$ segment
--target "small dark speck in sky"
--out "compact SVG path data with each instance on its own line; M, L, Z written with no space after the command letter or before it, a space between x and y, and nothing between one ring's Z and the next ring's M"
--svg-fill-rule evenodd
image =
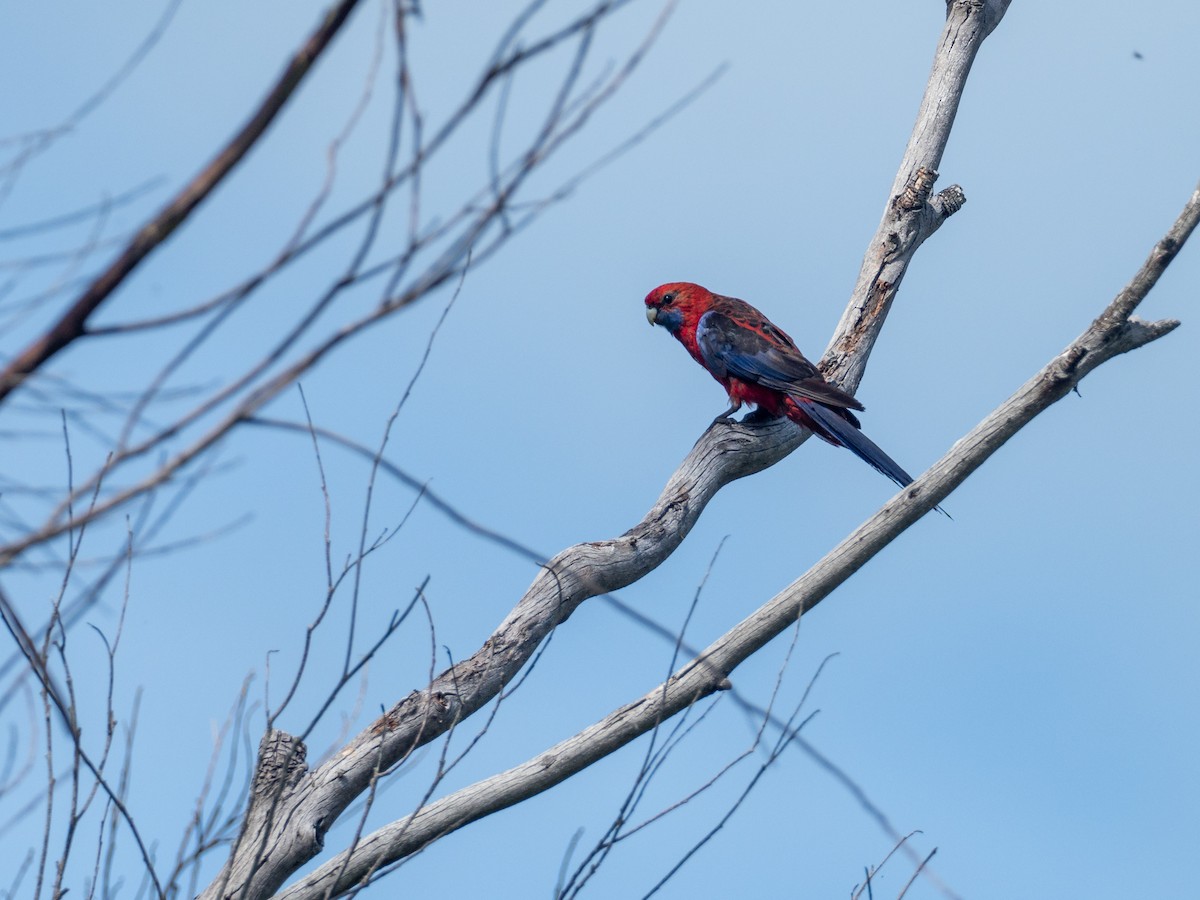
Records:
M1143 54L1135 49L1132 54L1135 59L1139 60L1143 60L1144 58Z

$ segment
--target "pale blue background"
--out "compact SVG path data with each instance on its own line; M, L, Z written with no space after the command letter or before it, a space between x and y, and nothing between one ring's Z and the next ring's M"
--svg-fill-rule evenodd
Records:
M1200 821L1198 676L1195 310L1200 248L1188 246L1141 312L1186 321L1174 335L1103 368L1018 436L945 503L955 519L922 521L803 621L780 703L789 712L823 659L835 653L810 695L804 737L851 777L916 848L953 892L972 898L1189 896ZM943 3L743 4L683 0L645 64L535 185L547 190L615 145L726 61L725 77L664 129L604 170L468 278L389 444L389 458L477 520L545 553L633 526L725 397L662 331L646 328L640 300L656 283L687 278L756 303L816 358L841 314L912 124L942 20ZM964 186L968 205L922 248L905 281L860 391L865 431L912 471L921 471L1088 325L1146 257L1200 178L1195 59L1200 7L1181 0L1151 5L1016 2L977 60L939 182ZM268 651L278 699L324 593L323 504L309 440L247 429L224 445L222 470L191 498L158 543L186 538L254 514L234 535L135 565L116 683L120 717L143 690L130 808L163 857L173 857L219 726L248 672L259 700ZM115 96L26 170L0 208L0 228L47 218L162 175L156 191L113 214L107 235L131 230L195 172L241 122L324 7L320 2L185 2L160 44ZM724 489L676 555L621 598L675 628L724 537L687 638L703 646L790 582L891 495L889 484L846 453L812 442L772 470ZM198 303L272 258L321 184L327 145L361 94L381 10L365 6L260 148L103 312L103 321L125 321ZM894 842L836 779L793 749L660 897L844 897ZM378 895L548 897L573 832L589 847L613 816L645 752L642 741L550 793L443 840L378 889ZM670 646L596 600L567 622L478 749L446 780L447 791L524 760L656 685L668 670ZM161 3L5 4L0 42L0 120L7 135L57 124L126 58L161 12ZM366 637L428 576L438 641L458 660L476 650L535 574L530 563L456 528L425 504L367 568L359 618ZM450 293L445 290L341 351L303 381L314 420L374 445ZM423 22L410 26L418 97L432 124L463 94L518 3L425 2ZM592 885L592 897L639 897L716 822L751 774L751 760L710 793L619 847ZM188 376L202 382L257 350L256 335L310 299L344 260L346 243L288 272ZM700 785L752 740L753 725L725 700L669 760L640 811L650 814ZM356 712L353 686L342 704L355 729L427 678L429 637L418 619L377 660ZM170 343L160 336L70 351L53 369L97 388L138 389ZM377 180L389 107L390 54L365 121L343 153L331 213L360 198ZM487 179L489 111L427 174L426 212L444 214ZM60 486L65 479L57 420L10 419L4 429L38 428L45 437L4 435L4 475ZM327 445L335 566L357 546L367 467ZM514 84L507 152L533 130L568 58L560 54ZM659 10L642 2L619 14L599 37L592 72L635 46ZM279 725L300 730L317 707L321 675L341 661L344 618L318 641L313 680ZM371 826L402 816L425 790L432 751L378 799ZM788 647L779 640L733 677L742 693L765 703ZM85 628L70 639L82 695L99 691L99 641ZM400 521L413 493L384 481L377 487L371 533ZM85 227L2 246L4 260L78 245ZM16 572L3 584L33 617L56 583ZM41 825L37 820L0 837L0 871L13 871ZM906 858L885 867L874 896L896 896L913 869ZM64 267L28 273L7 302L49 286ZM83 896L94 832L87 832L69 886ZM314 759L341 737L336 714L310 741ZM112 634L120 591L86 620ZM124 526L117 522L84 547L97 557L115 545ZM567 18L579 3L552 3L530 33ZM41 321L35 315L0 343L11 354ZM77 468L102 449L76 435ZM268 412L302 417L292 391ZM921 879L908 898L942 897L935 882ZM127 839L121 866L137 878Z

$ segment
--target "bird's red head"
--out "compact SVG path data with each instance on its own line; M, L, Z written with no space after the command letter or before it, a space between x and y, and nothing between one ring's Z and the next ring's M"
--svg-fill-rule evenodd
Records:
M645 298L646 312L650 324L663 326L673 334L677 334L682 327L689 326L694 327L700 316L709 308L713 295L706 289L697 284L685 282L675 282L661 285L650 292Z

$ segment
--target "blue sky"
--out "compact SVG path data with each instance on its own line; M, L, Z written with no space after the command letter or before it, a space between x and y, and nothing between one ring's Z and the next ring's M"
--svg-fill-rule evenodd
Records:
M1015 438L944 503L955 518L921 521L802 621L779 703L794 706L827 656L804 709L819 712L803 731L925 855L944 884L966 898L1184 896L1200 827L1196 534L1196 332L1192 322L1200 255L1192 245L1175 261L1140 313L1185 323L1163 341L1107 364ZM822 351L849 295L917 109L942 19L942 4L724 4L682 1L636 75L530 187L536 197L619 143L724 63L726 74L668 125L587 181L468 277L389 440L389 458L473 518L549 555L579 540L613 537L635 524L725 399L719 387L642 314L641 297L661 281L692 280L759 305L814 358ZM969 202L918 252L860 388L865 432L912 472L921 471L1089 324L1141 263L1196 185L1200 125L1189 105L1200 10L1177 1L1098 14L1091 3L1014 4L977 59L938 183L961 183ZM230 534L134 564L114 702L122 718L142 691L130 807L169 857L203 778L213 736L249 672L260 700L271 653L271 697L280 697L324 592L324 506L311 441L247 428L222 445L219 468L187 501L158 541L183 540L253 516ZM104 236L127 234L183 184L240 123L323 8L318 2L183 3L159 45L112 97L22 172L0 206L2 229L49 217L158 179L142 200L112 210ZM889 484L849 455L812 441L773 469L725 488L675 555L620 598L675 628L711 564L687 638L703 646L788 584L891 495ZM374 50L381 9L365 6L260 147L188 224L127 283L100 320L127 321L200 303L273 257L322 184L328 145L360 98ZM784 754L733 818L658 896L845 896L893 842L846 788L802 751ZM568 620L476 751L447 779L447 791L520 762L650 689L667 673L671 647L596 600ZM418 856L381 891L511 897L549 894L574 831L586 849L610 821L646 749L638 743L546 795L469 827ZM358 614L364 640L427 578L441 666L474 651L526 589L535 567L421 505L366 569ZM131 0L114 7L10 8L0 43L0 122L14 135L59 123L132 52L163 7ZM332 356L302 382L314 421L374 446L451 294L438 293ZM410 35L418 101L435 124L467 88L518 4L428 3ZM718 819L752 773L749 762L711 792L618 848L593 885L593 896L640 896ZM345 263L341 244L284 273L185 374L183 384L216 382ZM376 714L428 678L430 639L423 625L402 631L309 743L313 758ZM753 739L753 724L723 700L672 757L644 802L654 812L703 783ZM52 369L94 389L137 390L173 345L160 335L71 350ZM392 57L385 51L381 79L359 127L342 149L330 211L370 191L383 162ZM427 172L425 214L445 215L488 178L491 108ZM66 472L57 418L7 413L1 467L7 477L61 486ZM325 445L335 566L357 547L368 474L362 462ZM501 152L516 153L533 130L569 59L560 53L514 83ZM636 46L660 8L635 2L598 35L591 75ZM317 641L311 678L279 726L303 729L320 701L322 677L341 661L344 623ZM425 754L382 795L371 826L402 816L423 793L435 754ZM765 703L789 650L784 638L734 674L739 692ZM103 265L103 245L73 275L64 264L25 271L7 303ZM374 491L370 533L400 522L414 494L385 480ZM82 693L96 695L102 648L89 628L69 643ZM13 571L0 583L31 612L55 592L54 575ZM77 246L88 238L79 230L6 241L0 261ZM4 354L24 344L41 320L36 312L0 337ZM913 866L893 859L875 896L897 895ZM97 557L119 542L123 523L93 531L85 548ZM86 621L111 635L121 597L118 589ZM76 467L104 458L103 442L75 434ZM566 19L579 4L549 3L530 33ZM302 419L298 395L287 392L267 412ZM943 897L935 882L920 880L907 897ZM3 838L5 857L30 839L28 829ZM371 289L346 298L352 310L375 301Z

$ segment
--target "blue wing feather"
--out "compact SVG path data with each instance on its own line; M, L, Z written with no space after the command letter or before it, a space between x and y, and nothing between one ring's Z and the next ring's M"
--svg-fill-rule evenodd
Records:
M793 396L845 409L863 410L862 404L848 394L825 381L818 370L795 346L789 337L747 305L748 314L756 316L755 324L760 331L742 324L719 310L710 310L699 319L696 331L697 344L706 367L719 378L729 376Z

